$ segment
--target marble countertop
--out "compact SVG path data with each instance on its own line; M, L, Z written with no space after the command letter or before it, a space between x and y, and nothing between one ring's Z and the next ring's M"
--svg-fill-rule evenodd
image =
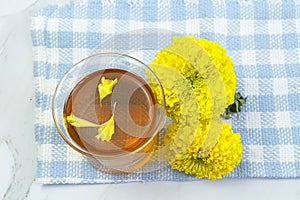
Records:
M26 199L30 200L83 199L173 199L199 199L203 198L216 199L270 199L274 200L279 199L297 200L300 199L300 179L280 180L246 179L229 179L217 181L212 181L202 180L198 182L177 183L173 182L141 183L98 185L41 185L35 181L37 150L34 137L34 96L32 67L32 54L30 34L29 30L30 22L30 17L34 11L50 3L63 2L58 0L53 1L47 0L25 0L21 1L13 0L0 0L0 64L1 68L0 79L0 124L0 158L1 162L0 169L0 198L7 200Z

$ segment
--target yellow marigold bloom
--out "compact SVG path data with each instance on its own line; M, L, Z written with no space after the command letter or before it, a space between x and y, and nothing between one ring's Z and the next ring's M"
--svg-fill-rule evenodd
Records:
M240 163L242 155L242 145L240 139L240 134L233 132L230 125L224 122L223 125L223 129L219 139L217 143L209 153L207 157L203 158L199 157L198 153L194 152L187 152L179 158L174 161L175 162L170 163L172 168L177 170L182 171L188 174L194 175L198 178L206 178L214 180L218 178L221 178L233 170L236 165Z
M232 61L228 55L226 55L226 50L219 44L215 42L201 38L199 39L193 36L190 36L191 40L192 39L204 48L212 59L219 71L223 81L225 89L227 106L231 105L234 101L234 96L236 88L236 76L234 70L234 66Z
M199 111L203 116L200 117L208 118L211 117L211 106L212 106L210 93L208 87L206 83L201 76L201 75L190 63L180 56L175 54L171 52L167 49L163 49L156 54L156 58L151 62L154 64L160 64L167 65L179 71L191 84L196 94L199 101L202 105L202 107L199 107ZM226 99L226 107L230 105L234 102L234 97L236 86L236 78L234 70L233 63L230 58L230 57L226 55L226 50L222 46L215 42L204 39L199 39L193 36L189 36L190 40L191 39L205 49L205 50L211 58L218 70L222 79L225 91ZM160 79L164 78L168 78L168 74L166 73L165 77L160 77ZM225 108L218 109L223 112Z
M170 116L172 113L172 119L177 122L179 121L180 113L180 104L178 99L174 93L168 88L164 86L163 88L164 90L165 99L166 103L165 107L167 115ZM157 100L160 105L162 102L161 95L159 95L160 89L159 85L155 84L150 84L151 87L157 98L158 96L158 99Z
M226 54L226 50L217 43L203 39L198 39L192 36L185 37L181 40L176 37L177 43L173 43L171 48L163 49L156 54L156 58L151 62L150 67L158 76L162 82L165 94L166 106L166 112L173 120L173 122L167 129L164 142L168 146L167 157L173 169L183 171L188 174L192 174L199 178L206 178L213 179L220 178L230 172L241 160L242 147L239 134L234 134L230 125L223 123L219 124L220 132L216 131L218 128L212 126L212 130L219 135L218 142L209 145L210 152L204 157L200 158L199 150L204 148L206 140L213 122L212 118L217 117L225 111L225 102L227 107L234 102L234 97L236 85L236 77L234 72L233 63ZM189 92L186 92L187 88L177 83L181 82L169 74L168 68L161 67L162 65L170 67L180 73L190 84L193 95ZM197 69L184 58L178 54L176 50L180 51L188 59L192 62L196 53L207 52L206 60L202 63L202 56L200 63ZM224 87L214 87L214 78L219 74ZM194 130L194 135L189 135L191 132L191 123L196 123L190 118L194 118L199 115L196 128ZM211 62L217 67L216 72L210 73L214 68L199 68L199 66L206 67L205 63ZM217 91L225 89L226 102L222 98ZM198 51L190 52L190 46L196 47L198 43L201 47ZM190 106L183 109L179 102L187 102ZM189 103L191 98L196 98L198 106ZM150 85L155 93L159 88L155 85ZM206 81L205 76L210 77L209 83ZM215 91L210 92L211 88ZM185 47L180 49L181 45ZM201 76L200 70L204 76ZM206 84L210 84L210 88ZM208 60L211 58L212 62Z
M166 50L162 50L156 54L156 59L152 60L152 64L160 64L164 65L169 66L177 70L188 80L191 85L193 89L199 104L198 111L200 115L200 118L206 119L211 118L212 114L212 104L209 89L207 85L200 75L193 66L181 57L170 52ZM174 116L175 112L179 116L178 109L179 104L176 100L170 89L164 87L166 103L167 109L166 110L168 114L172 113ZM163 75L159 77L160 80L164 80L168 81L169 77L168 73L164 73ZM151 70L157 73L161 69L158 67ZM219 109L222 110L224 109Z
M172 124L168 126L164 139L164 144L167 145L170 150L171 151L167 152L173 155L167 155L167 158L171 158L168 162L173 162L175 157L176 159L181 157L191 153L193 154L197 154L198 155L199 150L204 141L210 125L210 119L205 119L207 120L200 120L198 123L198 127L196 132L192 140L187 139L186 137L188 130L183 129L182 128L180 132L178 129L180 122L178 123L172 123ZM180 140L174 140L175 137L180 137L183 136ZM189 144L185 143L189 142ZM181 148L184 147L184 149Z

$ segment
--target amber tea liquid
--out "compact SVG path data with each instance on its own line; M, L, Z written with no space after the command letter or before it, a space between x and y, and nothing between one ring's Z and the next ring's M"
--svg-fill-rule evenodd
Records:
M72 113L79 118L87 120L96 124L102 124L109 120L114 108L114 116L115 122L114 129L114 133L110 141L104 141L100 140L95 137L98 133L98 128L94 127L75 127L67 122L66 124L68 132L71 138L82 148L93 154L100 155L117 156L131 152L137 151L142 147L144 151L149 151L156 141L152 138L153 132L153 127L155 123L156 111L156 102L152 91L149 85L141 78L127 71L118 69L107 69L97 71L83 78L74 88L66 101L64 109L64 117L68 116ZM100 98L98 88L102 76L112 80L117 78L118 82L114 87L111 94L107 96L100 102ZM133 159L132 163L141 164L137 160Z

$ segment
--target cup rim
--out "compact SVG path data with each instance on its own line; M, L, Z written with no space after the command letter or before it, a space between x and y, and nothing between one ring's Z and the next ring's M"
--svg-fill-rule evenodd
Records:
M165 114L165 96L162 84L157 76L151 68L143 62L138 59L126 54L115 52L102 52L100 53L96 53L84 58L73 65L66 71L59 81L55 89L55 91L52 98L52 117L56 128L62 138L67 144L69 146L75 150L76 151L88 157L95 158L113 159L122 158L129 156L140 151L141 150L151 142L157 135L159 131L159 129L163 127ZM104 56L106 55L114 55L124 57L131 59L132 59L143 65L146 69L150 71L150 72L158 83L161 91L162 97L162 105L163 112L159 119L159 123L155 129L154 132L155 132L143 145L138 148L133 150L125 154L109 155L101 155L92 153L78 146L73 144L64 134L63 132L64 132L59 126L58 120L55 113L57 112L54 105L55 105L55 100L59 91L59 87L63 84L63 82L68 74L72 71L81 63L91 58L99 56Z

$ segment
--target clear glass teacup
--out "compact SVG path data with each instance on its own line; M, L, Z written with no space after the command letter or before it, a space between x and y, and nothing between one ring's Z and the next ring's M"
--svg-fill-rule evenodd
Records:
M159 130L160 131L164 125L165 113L165 101L163 89L159 80L153 71L142 62L130 56L117 53L101 53L90 56L84 59L70 68L60 81L54 94L52 105L53 118L58 131L61 136L68 145L87 158L93 166L100 170L111 173L130 173L140 168L150 160L152 153L156 150ZM155 92L152 88L156 87Z

